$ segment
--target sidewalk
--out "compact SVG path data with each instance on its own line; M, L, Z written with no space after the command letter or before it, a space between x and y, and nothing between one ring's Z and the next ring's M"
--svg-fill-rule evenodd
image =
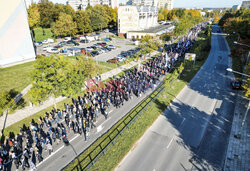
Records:
M248 103L248 99L244 98L241 92L238 92L238 94L236 100L234 115L234 116L232 124L231 133L229 139L228 147L225 160L224 171L230 171L239 170L246 171L250 170L250 152L249 154L250 148L250 128L249 123L250 125L250 119L249 112L242 130L241 134L241 138L236 138L235 135L237 135L240 129L242 121L246 111Z
M39 106L28 106L22 109L18 110L14 113L7 116L7 120L5 124L5 128L34 114L53 105L54 101L54 98L51 97L51 98L43 102L43 104ZM124 71L125 70L129 69L137 65L141 62L144 60L136 62L134 61L133 61L128 64L123 65L119 67L105 73L101 74L101 80L105 80ZM0 118L0 129L2 129L4 124L6 114L5 114L1 117ZM56 103L57 103L67 98L61 96L55 99ZM159 52L155 51L149 56L145 58L147 59L157 54Z

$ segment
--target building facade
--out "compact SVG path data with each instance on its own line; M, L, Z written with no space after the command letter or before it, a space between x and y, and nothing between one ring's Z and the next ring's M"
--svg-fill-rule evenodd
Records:
M158 0L133 0L131 1L127 1L130 2L126 5L144 6L153 6L157 7L158 5Z
M118 7L119 7L118 0L68 0L67 3L68 4L76 11L80 9L83 10L85 10L86 9L88 5L92 6L99 5L97 4L102 5L107 5L113 8Z
M158 0L158 8L165 8L169 10L173 9L173 0Z
M0 5L0 17L1 15L0 24L0 68L27 62L35 60L36 55L28 23L28 16L25 1L15 0L6 1Z
M243 1L241 7L244 8L250 9L250 1Z
M121 36L125 37L128 31L141 31L149 28L154 27L158 25L158 8L153 6L120 6L118 9L118 32L119 36Z

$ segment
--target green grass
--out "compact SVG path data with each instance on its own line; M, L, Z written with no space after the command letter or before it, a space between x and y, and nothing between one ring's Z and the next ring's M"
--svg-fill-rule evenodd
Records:
M165 84L166 88L154 102L150 105L148 109L143 112L141 117L137 118L137 119L130 127L130 128L124 131L123 136L117 139L113 146L105 152L105 155L100 158L90 170L96 171L105 170L114 170L114 169L133 146L134 144L144 133L153 123L157 118L166 108L188 82L193 78L200 68L204 63L209 54L209 50L202 54L206 56L199 56L200 60L197 61L195 67L190 67L191 63L187 62L185 64L185 68L181 75L179 80L175 80L172 84L174 85L174 88L170 87L171 86ZM121 120L114 126L105 134L101 137L81 155L78 158L80 161L88 155L88 153L92 151L102 141L106 142L107 137L119 124L125 120L125 117ZM69 165L65 170L70 170L79 163L75 161ZM80 164L85 167L89 160L87 160ZM91 155L93 157L93 153L96 154L100 151L99 149L94 151ZM202 47L206 45L205 43L197 42ZM118 132L114 131L113 136L111 133L110 137L114 137ZM132 111L126 115L132 115L136 113ZM165 79L170 78L172 74L170 73ZM176 67L177 67L181 64L179 63ZM146 101L151 99L147 98ZM207 43L211 43L204 40ZM125 122L128 123L127 119Z
M28 63L17 65L11 67L5 68L1 68L0 71L0 76L1 80L0 85L0 91L9 91L10 89L14 89L20 92L21 91L27 86L31 83L32 80L30 76L31 72L32 71L34 62L28 62Z
M47 38L51 38L54 39L54 36L52 32L51 33L51 29L47 28L36 28L35 30L34 28L35 40L36 42L46 40Z

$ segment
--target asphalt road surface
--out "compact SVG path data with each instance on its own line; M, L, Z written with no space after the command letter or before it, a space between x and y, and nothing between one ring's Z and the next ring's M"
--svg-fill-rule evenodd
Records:
M65 146L62 142L58 145L54 145L54 151L49 157L47 153L43 153L44 159L41 163L37 164L37 168L38 170L42 170L53 171L60 170L64 167L92 143L99 137L109 129L126 114L141 101L149 95L156 87L156 85L153 89L149 89L144 95L143 93L141 97L132 96L134 98L124 103L124 105L119 108L117 108L111 107L108 112L109 114L107 119L105 120L104 116L100 114L99 115L98 120L97 118L96 128L91 129L90 136L89 140L85 143L83 134L81 135L77 134L73 134L73 131L70 132L68 136L71 146ZM158 81L157 85L159 85L160 81ZM161 77L161 81L163 80L163 77Z
M221 170L224 163L226 149L230 132L234 108L235 92L231 90L230 83L233 76L231 73L227 73L226 68L231 66L231 59L228 57L229 49L223 34L216 32L220 28L213 25L212 46L209 56L207 60L201 69L192 80L178 95L171 104L138 141L134 145L132 149L119 164L116 169L118 171L168 171L195 170Z

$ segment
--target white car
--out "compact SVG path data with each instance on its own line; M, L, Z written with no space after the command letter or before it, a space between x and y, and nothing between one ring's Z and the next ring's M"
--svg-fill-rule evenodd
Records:
M49 46L44 46L43 49L43 51L47 51L49 48L53 48Z
M48 49L47 52L52 53L59 53L58 49L56 48L50 48L52 49Z
M116 49L116 47L112 45L108 45L107 48L114 49Z
M63 41L67 41L66 42L72 39L70 38L72 37L65 37Z
M89 51L93 51L94 49L90 47L87 47L86 50Z
M42 40L42 44L54 43L54 40L49 38L43 41Z
M116 58L117 58L119 62L121 62L125 61L126 58L117 56Z

